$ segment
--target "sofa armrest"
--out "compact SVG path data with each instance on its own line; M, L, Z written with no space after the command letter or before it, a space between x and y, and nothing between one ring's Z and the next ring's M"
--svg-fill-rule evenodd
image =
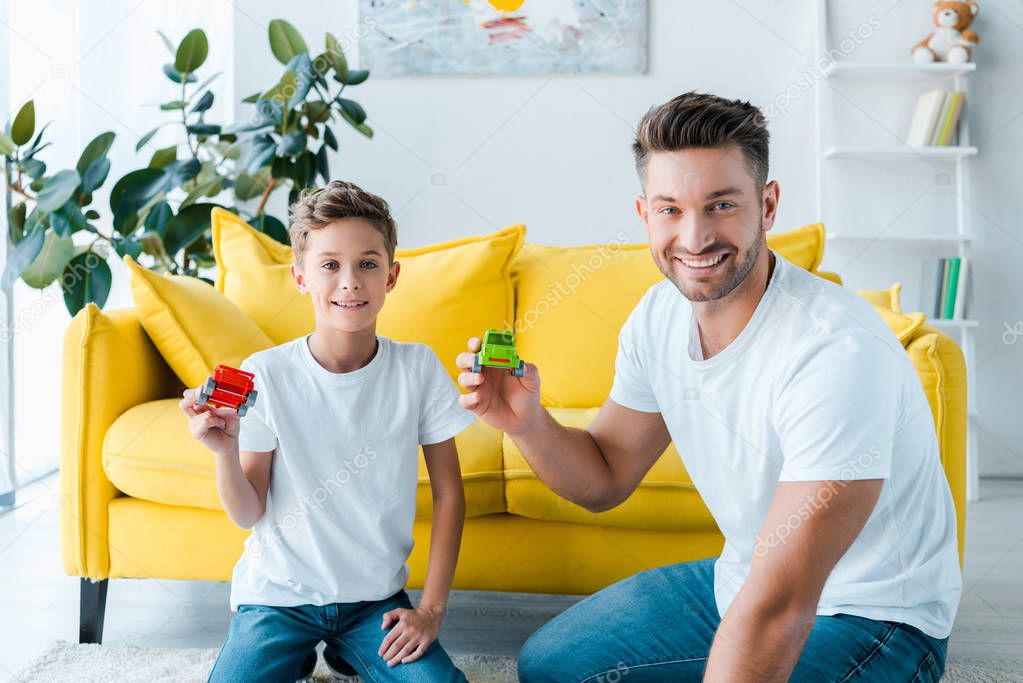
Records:
M962 567L966 525L966 448L968 419L967 406L967 390L968 376L964 356L959 346L949 335L924 323L906 343L906 349L921 380L934 420L942 466L947 478L956 510L959 556Z
M102 443L109 427L127 409L143 402L180 395L183 385L169 368L144 331L133 308L103 312L91 302L73 318L64 334L61 403L61 461L60 465L61 551L66 574L97 580L107 578L109 567L107 505L119 493L104 474L102 456Z

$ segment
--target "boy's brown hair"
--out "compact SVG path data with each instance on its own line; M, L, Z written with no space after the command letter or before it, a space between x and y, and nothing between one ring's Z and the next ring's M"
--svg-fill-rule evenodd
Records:
M637 173L645 187L647 163L650 152L661 151L679 151L689 148L708 148L736 145L740 147L750 166L751 173L760 189L767 183L769 154L769 136L764 115L755 105L739 100L730 100L711 94L690 91L652 108L644 115L638 125L633 150Z
M335 221L351 218L365 219L383 236L389 263L393 263L397 242L396 224L384 199L366 191L353 183L341 180L333 180L322 188L302 190L298 200L289 207L291 221L289 236L296 264L300 265L307 248L309 231L322 228Z

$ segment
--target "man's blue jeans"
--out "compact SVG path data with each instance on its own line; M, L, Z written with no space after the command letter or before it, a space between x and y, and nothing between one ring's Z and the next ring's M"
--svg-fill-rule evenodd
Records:
M455 666L438 641L434 641L418 660L389 667L377 651L387 633L381 629L384 613L399 607L411 608L408 594L403 590L384 600L352 603L336 603L320 606L279 607L241 604L231 622L228 635L209 677L211 683L243 681L294 683L299 676L302 662L321 640L325 641L328 655L344 660L355 669L367 683L387 682L418 683L465 683L465 676Z
M518 663L521 683L638 683L650 681L701 681L713 639L720 622L713 591L713 558L640 572L580 601L536 631L523 646ZM888 682L938 681L943 673L948 638L938 640L909 625L842 614L817 617L790 681L881 681Z

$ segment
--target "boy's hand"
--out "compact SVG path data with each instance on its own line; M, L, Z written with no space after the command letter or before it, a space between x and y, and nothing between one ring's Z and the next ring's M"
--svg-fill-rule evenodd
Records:
M492 368L485 366L479 374L471 372L474 358L481 346L481 339L473 336L468 342L469 352L460 353L456 359L456 366L465 371L458 375L458 383L471 392L458 396L460 404L473 412L493 427L511 435L522 432L529 420L540 408L540 379L537 366L526 362L524 377L516 377L503 368Z
M208 404L197 406L196 401L199 393L197 389L189 389L184 392L179 407L189 419L189 428L193 437L218 454L226 454L237 450L237 442L240 428L238 415L235 410L214 407Z
M444 612L420 606L414 609L398 608L385 613L383 617L382 630L387 630L393 623L393 627L384 639L377 653L386 660L389 667L419 659L430 645L438 637Z

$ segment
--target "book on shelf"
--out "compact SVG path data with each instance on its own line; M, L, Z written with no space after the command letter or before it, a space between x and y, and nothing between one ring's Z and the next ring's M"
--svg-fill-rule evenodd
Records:
M937 259L925 262L921 283L921 307L931 319L960 320L964 318L968 291L967 282L970 260L957 257Z
M948 146L958 141L957 130L965 100L965 93L961 91L946 92L938 88L923 94L918 99L907 136L906 144L913 147L934 146Z

